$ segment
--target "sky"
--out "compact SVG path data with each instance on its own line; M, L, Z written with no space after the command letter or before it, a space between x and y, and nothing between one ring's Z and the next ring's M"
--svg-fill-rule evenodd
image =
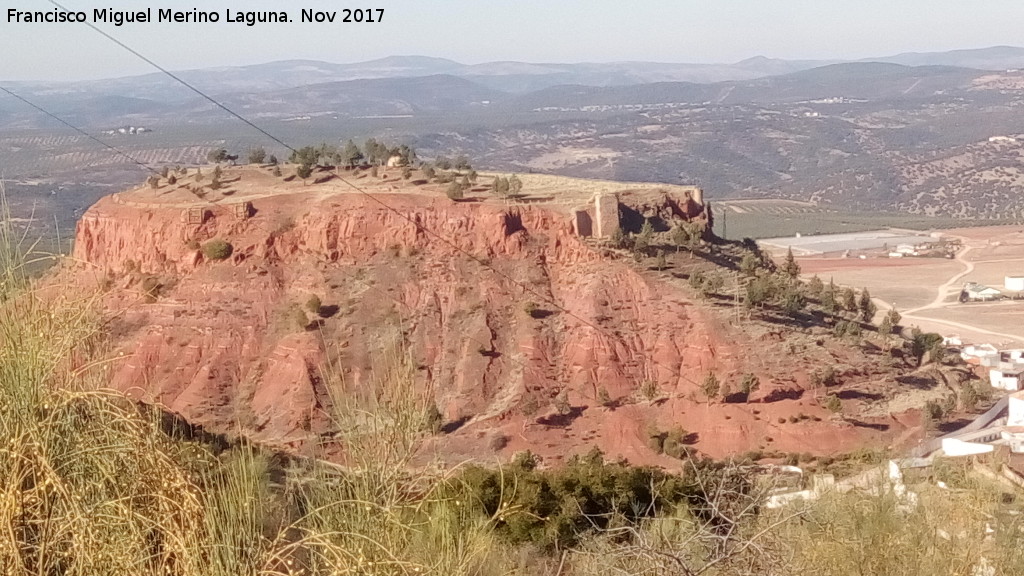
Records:
M665 62L726 63L760 55L788 59L855 59L909 52L924 52L1006 45L1024 46L1024 0L642 0L630 2L603 0L419 0L365 0L358 5L385 10L381 23L298 23L301 8L332 12L356 4L319 0L235 0L148 3L93 0L59 0L69 9L92 13L94 9L136 10L151 6L155 17L157 9L217 11L222 21L217 24L153 23L98 26L166 68L175 70L252 64L285 59L311 59L342 63L363 61L393 55L421 55L447 58L466 63L508 60L531 62L603 62L636 60ZM51 11L54 7L45 0L6 0L0 7L0 80L78 80L151 73L153 69L83 24L9 23L7 10ZM287 11L296 23L247 25L225 23L225 11Z

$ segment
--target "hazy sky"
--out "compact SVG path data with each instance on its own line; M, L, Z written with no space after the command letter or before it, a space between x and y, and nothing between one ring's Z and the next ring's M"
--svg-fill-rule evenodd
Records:
M180 69L246 64L297 58L353 63L395 54L438 56L469 63L499 60L559 62L645 60L667 62L731 62L757 55L782 58L851 59L913 51L936 51L1004 45L1024 45L1024 0L636 0L629 2L602 0L418 0L364 0L358 5L385 9L381 24L268 24L251 27L224 23L224 10L286 10L298 21L300 9L335 10L358 3L309 0L293 3L282 0L208 1L151 3L92 0L61 0L70 9L91 12L96 8L130 9L159 8L212 10L221 13L222 24L165 24L103 25L105 30L166 67ZM0 80L97 78L151 72L148 66L82 24L9 24L7 9L51 11L52 6L44 0L7 0L0 8Z

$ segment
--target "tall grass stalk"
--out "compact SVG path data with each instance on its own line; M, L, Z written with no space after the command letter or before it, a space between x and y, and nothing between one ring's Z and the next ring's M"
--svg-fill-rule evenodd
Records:
M78 297L74 292L37 288L27 280L21 248L12 230L5 204L0 223L0 470L0 571L6 574L110 574L151 573L169 565L186 568L196 562L185 538L200 517L201 508L184 472L163 447L167 440L122 397L102 390L99 370L80 370L89 360L99 329L94 297Z
M297 490L298 501L305 514L299 523L308 553L304 567L313 573L332 573L331 569L379 574L419 574L476 575L508 573L509 555L494 535L493 523L468 502L459 499L449 475L415 461L425 438L431 434L434 405L432 389L416 381L414 363L400 341L388 344L374 363L375 372L371 379L356 386L345 381L337 365L326 369L328 388L332 390L333 422L345 454L345 471L318 464L309 469Z

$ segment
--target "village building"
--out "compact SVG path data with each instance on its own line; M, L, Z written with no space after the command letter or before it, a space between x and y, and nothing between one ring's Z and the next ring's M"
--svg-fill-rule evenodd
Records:
M1021 390L1021 377L1024 370L1024 365L1016 363L1007 363L999 367L990 369L989 374L990 384L993 388L1007 391L1016 392Z
M1000 290L976 283L971 282L965 284L959 298L961 302L976 301L989 301L997 299L1003 295Z
M983 361L990 358L999 359L999 351L993 346L989 344L982 344L980 345L969 345L963 348L961 352L961 357L966 363L976 365L984 365Z
M1024 291L1024 276L1005 276L1004 281L1004 288L1008 291L1012 291L1019 292Z
M1001 437L1009 446L1012 452L1017 453L1024 453L1024 392L1018 392L1009 396L1008 401L1008 413L1006 423L1001 433Z

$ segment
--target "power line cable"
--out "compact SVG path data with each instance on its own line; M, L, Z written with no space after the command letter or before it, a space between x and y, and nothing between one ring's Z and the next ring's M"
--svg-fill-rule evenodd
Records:
M114 146L103 141L82 129L68 122L22 96L5 87L0 86L1 91L11 96L69 128L82 135L94 141L116 153L130 160L134 163L155 174L160 173L155 169L124 151Z
M561 312L600 333L606 333L600 327L574 313L558 303L552 298L537 291L530 286L495 268L489 263L458 246L455 242L424 226L413 218L383 201L342 176L336 169L335 174L339 181L371 200L385 209L413 225L418 229L435 238L456 251L490 270L495 274L520 288L525 292L533 295ZM298 150L244 117L158 64L91 23L85 22L87 26L124 49L191 90L252 128L293 152ZM651 359L649 365L664 368L678 378L695 383L675 370ZM65 12L71 12L55 0L47 1Z
M116 38L90 22L84 22L87 26L173 79L202 97L277 143L294 152L294 148L229 108L170 71L125 44ZM52 4L66 12L72 12L54 0L47 0Z
M153 172L159 174L156 170L141 162L125 152L97 138L23 97L1 86L0 89L51 118L93 140ZM397 299L380 289L361 283L367 288L378 292L394 302L408 308L412 307ZM468 340L478 345L483 349L490 348L492 344L483 342L467 335ZM529 367L526 364L513 358L507 358L511 363L516 364L525 369ZM349 181L339 176L339 180L351 185ZM369 196L364 190L355 187L361 192ZM443 240L445 238L438 236Z

